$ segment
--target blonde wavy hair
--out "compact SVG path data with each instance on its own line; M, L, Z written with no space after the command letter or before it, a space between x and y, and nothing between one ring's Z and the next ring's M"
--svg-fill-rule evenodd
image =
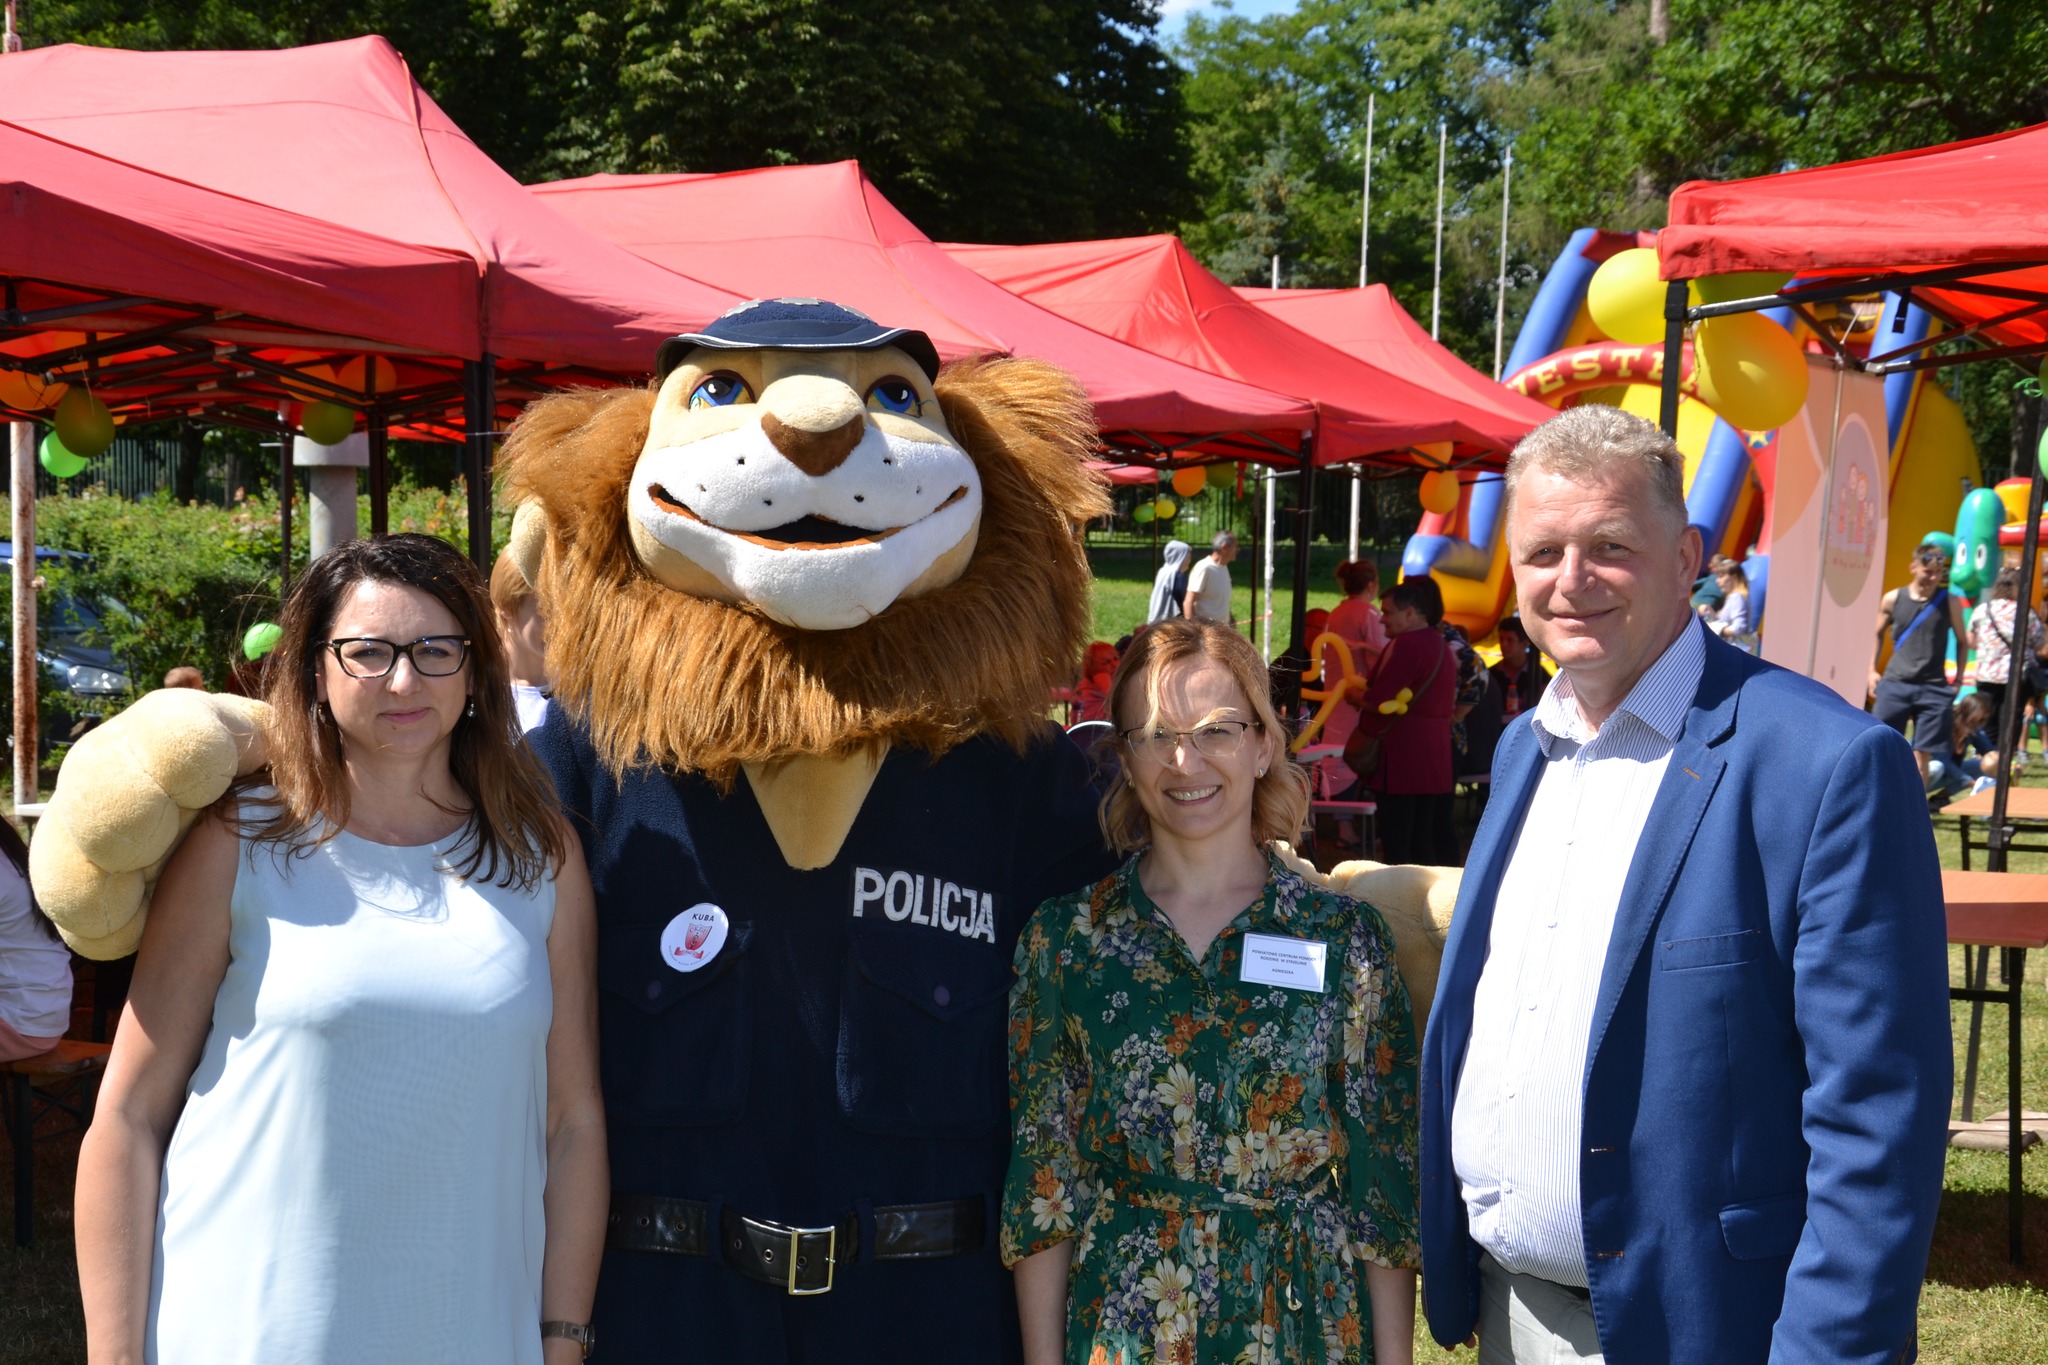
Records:
M1288 732L1272 704L1268 666L1247 638L1222 624L1182 619L1153 626L1134 639L1113 677L1107 701L1112 724L1119 730L1117 745L1123 762L1100 807L1099 816L1106 839L1120 853L1131 852L1151 842L1150 825L1127 771L1134 756L1120 734L1131 723L1146 724L1158 714L1158 679L1170 664L1199 656L1222 666L1238 684L1257 727L1276 741L1276 758L1255 784L1251 816L1253 842L1262 847L1276 840L1295 840L1308 823L1311 793L1309 776L1287 753ZM1138 718L1138 694L1143 694L1144 715ZM1127 712L1125 697L1133 698Z

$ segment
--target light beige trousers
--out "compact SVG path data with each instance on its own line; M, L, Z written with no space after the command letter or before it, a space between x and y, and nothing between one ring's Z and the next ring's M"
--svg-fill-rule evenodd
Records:
M1509 1272L1488 1255L1480 1260L1481 1288L1478 1365L1604 1365L1589 1298L1583 1292L1536 1277Z

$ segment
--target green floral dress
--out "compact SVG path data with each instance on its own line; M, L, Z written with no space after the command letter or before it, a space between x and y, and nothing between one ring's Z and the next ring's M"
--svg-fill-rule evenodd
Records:
M1134 860L1092 888L1039 906L1018 944L1009 1026L1014 1141L1000 1237L1006 1265L1075 1237L1066 1355L1069 1365L1360 1363L1372 1360L1372 1331L1362 1258L1387 1266L1416 1265L1417 1040L1389 929L1373 907L1311 884L1274 859L1263 897L1235 918L1197 964L1167 917L1142 892ZM1326 943L1323 992L1243 982L1239 968L1247 932Z

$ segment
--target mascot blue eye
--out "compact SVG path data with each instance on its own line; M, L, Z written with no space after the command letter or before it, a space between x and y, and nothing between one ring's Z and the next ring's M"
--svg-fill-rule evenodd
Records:
M729 372L721 372L709 376L700 381L690 394L689 405L691 409L725 406L754 401L751 390L743 379Z
M917 391L908 381L893 376L879 380L868 390L866 402L869 409L922 417L924 404Z

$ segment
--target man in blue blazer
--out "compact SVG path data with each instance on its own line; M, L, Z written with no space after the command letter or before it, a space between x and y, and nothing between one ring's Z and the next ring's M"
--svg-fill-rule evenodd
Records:
M1688 601L1702 542L1685 518L1678 451L1656 427L1610 408L1579 407L1532 432L1508 465L1508 545L1525 627L1561 671L1545 698L1505 733L1450 931L1422 1058L1422 1225L1425 1313L1438 1342L1480 1341L1481 1361L1602 1360L1628 1365L1912 1361L1918 1296L1939 1201L1952 1070L1943 903L1935 848L1913 762L1901 738L1815 683L1720 643L1694 619Z

